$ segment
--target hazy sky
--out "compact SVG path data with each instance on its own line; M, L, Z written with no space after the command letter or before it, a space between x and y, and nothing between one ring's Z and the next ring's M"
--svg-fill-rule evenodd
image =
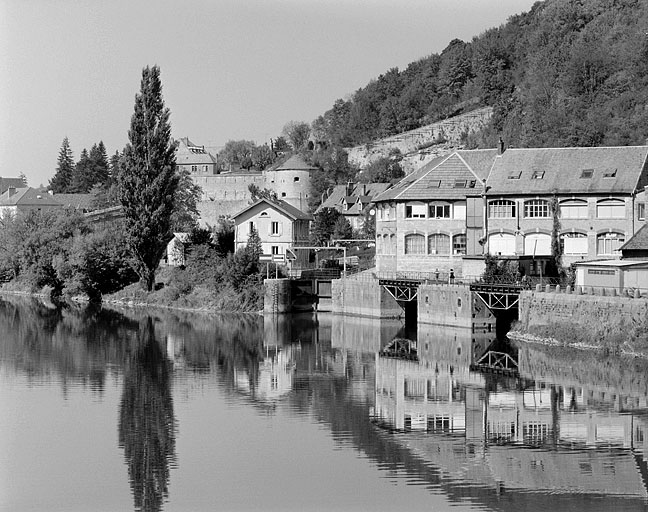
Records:
M534 0L98 0L0 0L0 177L14 177L24 171L32 187L47 183L54 173L61 142L68 135L76 161L83 149L103 140L110 155L124 147L143 66L160 65L165 103L170 108L173 137L190 137L197 145L220 146L230 139L251 139L260 144L280 134L284 124L291 120L310 122L330 108L336 99L346 97L392 67L403 69L411 62L442 50L454 37L468 41L486 29L503 24L510 15L529 10Z

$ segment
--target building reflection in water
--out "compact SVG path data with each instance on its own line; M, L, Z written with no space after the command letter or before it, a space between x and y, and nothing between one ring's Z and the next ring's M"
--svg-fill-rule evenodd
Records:
M137 347L125 365L124 386L120 405L118 430L119 445L124 451L132 493L136 510L149 511L159 511L168 495L170 467L175 463L175 423L171 390L172 364L155 337L152 318L148 317L141 321Z
M406 438L407 446L427 461L442 468L454 478L499 489L517 489L523 491L547 491L553 493L583 493L647 497L646 477L648 472L646 445L648 428L645 392L639 392L636 397L603 392L570 382L549 384L534 380L531 375L501 375L471 370L471 365L494 345L487 338L476 335L469 330L435 326L419 326L419 362L376 356L375 403L373 418L376 423ZM517 349L495 341L497 350L508 350L517 357Z

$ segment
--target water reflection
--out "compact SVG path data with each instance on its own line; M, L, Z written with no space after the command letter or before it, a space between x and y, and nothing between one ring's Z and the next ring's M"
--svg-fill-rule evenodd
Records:
M119 411L119 447L123 448L136 510L153 512L161 510L163 501L168 495L170 465L175 462L175 423L171 390L171 362L163 351L155 336L152 317L148 317L141 322L137 342L126 363L122 396Z
M109 448L119 459L118 473L133 494L127 498L137 510L211 509L216 498L223 509L281 509L300 499L322 510L333 499L332 509L384 509L377 497L399 493L412 510L442 508L504 510L589 509L644 510L647 504L648 362L563 349L505 343L497 340L494 333L421 325L417 334L418 362L380 357L376 354L395 337L403 336L402 322L310 314L278 317L218 317L169 312L121 311L82 309L54 310L32 301L0 301L0 370L70 393L79 386L102 398L114 391L115 401L105 400L117 425L117 449L113 439ZM291 494L256 506L248 501L270 479L275 474L288 481L306 478L307 469L294 463L297 451L306 455L300 463L326 467L327 485L291 486ZM231 477L230 465L244 473L235 485L218 487L218 496L206 494L209 506L196 506L191 471L213 483ZM338 491L348 485L344 465L329 450L342 452L361 461L352 470L369 472L353 487L353 508ZM506 354L517 367L510 370L482 367L489 353ZM195 441L202 456L193 455L183 431L211 442ZM314 436L302 442L311 425L328 436L320 445ZM198 422L191 400L201 400L196 409L208 409L208 421ZM27 421L46 422L34 409ZM241 451L255 454L247 462L238 460ZM217 409L222 397L235 408ZM209 465L214 460L226 461L225 468ZM427 493L416 501L414 487ZM444 506L431 503L440 495ZM318 502L312 493L325 492ZM230 431L230 437L213 436Z
M515 489L525 492L571 496L575 493L594 496L647 497L646 437L648 430L645 386L601 390L590 365L588 384L576 381L573 374L549 383L537 379L536 365L548 374L550 355L536 347L516 347L505 341L482 341L467 330L423 326L419 331L420 363L376 356L376 375L374 420L384 428L390 429L421 457L455 479L501 492ZM471 366L492 349L509 355L522 365L516 372L471 371ZM527 502L527 506L543 507L542 503ZM556 361L554 367L564 367L565 362Z

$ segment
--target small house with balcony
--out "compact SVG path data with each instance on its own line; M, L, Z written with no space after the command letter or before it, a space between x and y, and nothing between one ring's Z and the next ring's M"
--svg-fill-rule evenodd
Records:
M564 265L586 260L617 259L621 256L620 248L638 230L645 215L645 204L637 199L648 181L648 146L629 147L530 148L524 149L509 149L496 157L486 183L485 200L487 207L486 230L486 245L489 253L503 256L548 257L551 253L552 230L558 225Z
M233 216L235 223L235 251L245 247L252 232L256 230L261 241L263 257L267 260L282 262L294 254L299 263L307 263L309 254L304 250L290 251L295 247L308 245L309 239L309 229L312 216L296 208L285 201L262 198L244 208Z

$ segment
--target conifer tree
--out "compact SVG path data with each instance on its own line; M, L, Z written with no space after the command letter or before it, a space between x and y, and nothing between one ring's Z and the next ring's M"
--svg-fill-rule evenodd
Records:
M168 243L173 238L171 216L175 209L179 178L175 168L175 145L172 141L169 119L170 111L164 106L159 66L147 67L142 71L141 89L136 98L129 134L129 142L125 148L117 180L119 197L124 211L127 242L135 260L135 268L145 289L151 291L154 284L156 269Z
M109 164L106 149L103 141L101 141L92 147L89 156L93 166L92 173L92 184L91 186L103 184L107 181L109 173Z
M72 180L66 192L71 193L88 193L93 184L92 174L93 176L93 163L87 150L84 148L81 153L80 158L74 169Z
M67 193L71 185L75 166L72 153L67 135L63 140L57 161L57 168L55 174L51 180L50 179L49 188L55 193Z

